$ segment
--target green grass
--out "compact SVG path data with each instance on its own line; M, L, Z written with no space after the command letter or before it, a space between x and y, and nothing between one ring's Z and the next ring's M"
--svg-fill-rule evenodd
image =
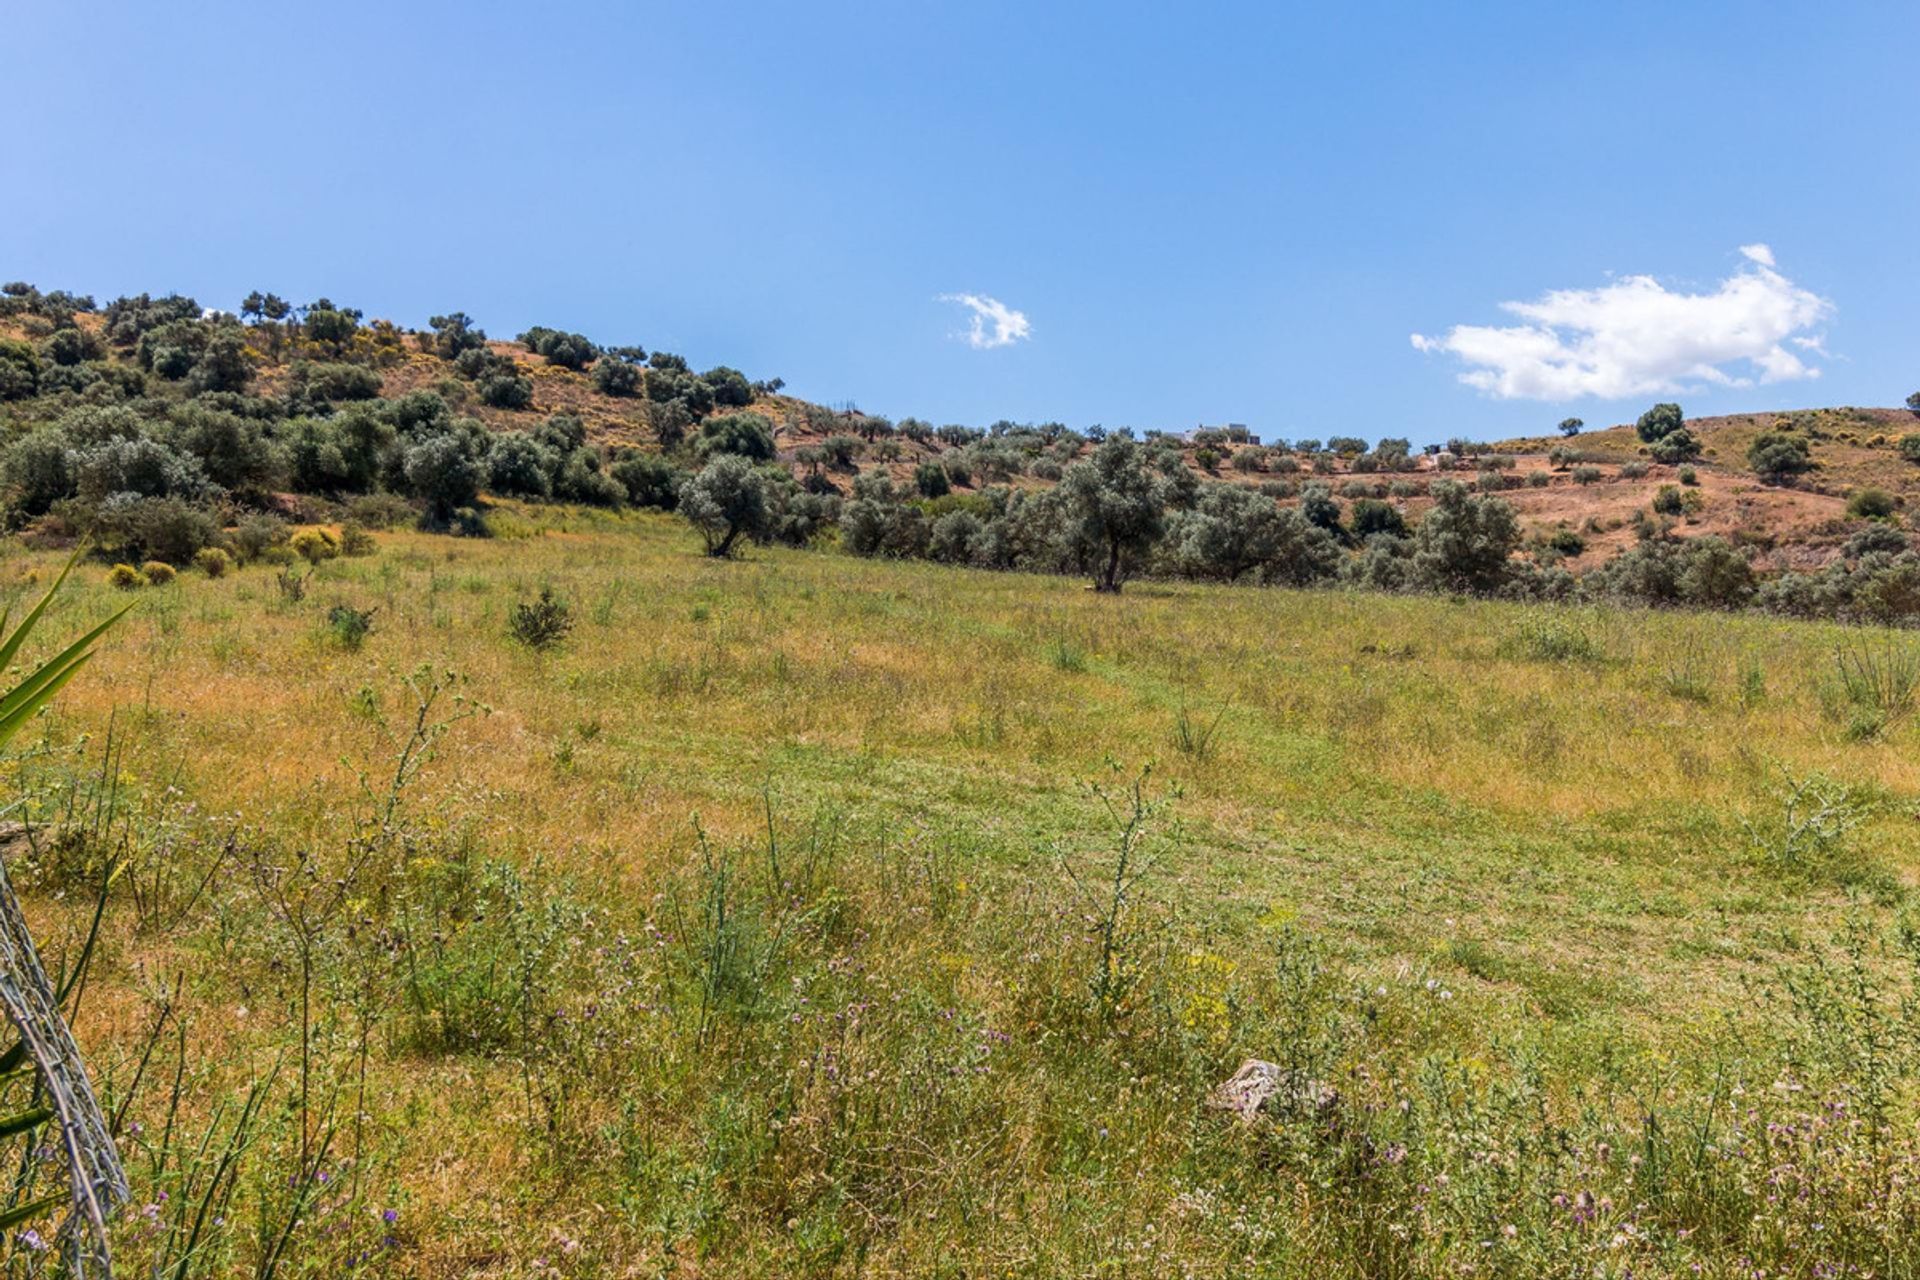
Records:
M199 1265L206 1275L258 1270L257 1220L297 1218L281 1273L447 1275L739 1275L1692 1275L1830 1262L1911 1276L1912 1028L1896 1009L1918 769L1909 719L1860 735L1834 690L1839 629L1738 618L1139 583L1110 598L1070 581L763 549L740 563L706 561L674 520L521 508L491 542L386 534L375 557L325 561L297 603L260 567L148 589L12 771L48 824L80 833L14 870L55 955L77 931L105 850L125 853L79 1036L131 1123L136 1204L182 1184L217 1105L271 1079L230 1215ZM1247 1056L1295 1065L1341 1090L1338 1113L1242 1126L1202 1101ZM1139 861L1115 902L1113 794L1151 766ZM509 619L548 586L571 607L572 633L546 652L514 641ZM48 629L63 634L127 601L101 575L58 600ZM1814 776L1845 816L1799 837L1792 786ZM135 1214L121 1252L136 1267L164 1233ZM335 607L376 611L355 648L327 625ZM161 1047L134 1088L141 1048L177 976ZM328 1189L294 1212L282 1189L318 1167ZM0 580L54 565L15 549ZM161 1147L177 1071L180 1115Z

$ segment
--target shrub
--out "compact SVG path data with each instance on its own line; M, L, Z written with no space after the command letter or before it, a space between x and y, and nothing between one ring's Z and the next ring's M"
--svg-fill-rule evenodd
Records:
M752 385L740 371L726 366L719 366L702 374L700 380L710 389L713 404L725 407L744 407L752 403L754 396Z
M216 579L225 576L233 566L232 558L226 550L218 547L204 547L194 554L193 562L207 577Z
M1684 416L1679 405L1672 403L1661 403L1654 406L1640 416L1636 424L1637 433L1642 442L1652 443L1684 428Z
M1413 569L1416 582L1430 589L1488 594L1504 584L1510 573L1509 559L1520 538L1519 524L1512 507L1502 498L1473 496L1458 482L1441 482L1432 487L1436 505L1429 511L1416 530Z
M116 589L125 590L134 590L148 585L148 579L132 564L120 563L113 566L107 576L107 582Z
M569 605L554 595L550 586L543 586L537 599L516 604L509 618L509 632L513 639L535 651L546 651L560 644L572 630L574 622Z
M362 525L355 523L347 523L342 526L339 542L340 554L349 557L362 557L374 554L377 549L376 541L370 531Z
M1656 513L1674 516L1681 516L1685 510L1682 500L1681 491L1677 486L1665 485L1657 492L1651 504L1652 508Z
M713 417L703 424L695 443L695 451L704 459L711 459L721 455L733 455L752 461L771 461L776 454L771 425L766 418L754 413L736 413Z
M316 565L325 560L333 558L340 554L340 544L331 532L320 528L308 528L293 534L289 543L291 550L310 564Z
M1552 662L1595 662L1603 657L1601 649L1588 633L1572 618L1555 613L1541 613L1528 615L1496 645L1496 653L1502 658Z
M1902 437L1897 444L1898 451L1904 460L1911 463L1920 464L1920 434L1910 434ZM1915 409L1916 413L1920 413L1920 409Z
M406 450L402 467L405 483L410 491L427 502L429 522L446 523L457 510L470 507L478 495L481 477L479 465L470 457L462 440L450 434L432 436Z
M602 356L593 366L592 377L595 388L602 394L617 397L630 397L637 394L643 381L643 375L637 366L612 356Z
M1590 465L1582 465L1573 467L1570 474L1574 483L1584 486L1595 484L1601 480L1602 474L1600 468Z
M1556 529L1548 538L1547 544L1551 549L1563 555L1571 557L1583 554L1586 549L1586 541L1578 532L1569 528Z
M160 560L151 560L140 565L140 572L149 585L157 586L171 584L177 575L172 565Z
M372 629L372 620L377 610L373 609L361 610L345 604L337 604L329 610L327 621L328 632L335 643L341 648L350 652L359 650Z
M1747 462L1763 482L1777 484L1813 469L1808 442L1799 435L1781 431L1766 431L1754 438L1747 451Z
M1677 476L1680 484L1687 486L1694 486L1698 484L1698 478L1697 471L1692 466L1684 466L1679 469Z
M1400 510L1387 502L1372 498L1362 498L1354 502L1351 513L1351 523L1354 534L1362 539L1380 532L1403 537L1407 531L1404 518Z
M534 388L530 380L512 373L491 373L482 377L476 384L481 402L491 407L514 410L524 409L532 405Z
M276 516L256 513L243 518L237 526L233 536L234 549L240 564L246 564L256 560L273 558L289 541L289 528L285 521Z
M94 510L89 528L102 550L128 560L160 559L176 565L190 563L197 550L217 542L220 528L205 509L177 498L144 498L123 494L113 495Z
M678 491L684 475L664 458L658 455L637 453L620 458L611 465L608 473L624 487L628 502L637 507L673 511L678 503Z
M1702 449L1696 437L1687 429L1681 427L1649 443L1649 453L1654 461L1667 465L1682 463L1697 457Z
M1635 460L1624 463L1621 467L1619 474L1621 478L1638 480L1647 476L1650 468L1646 462Z
M928 498L936 498L944 496L950 492L951 485L945 470L937 463L930 461L924 461L917 466L914 474L915 486L921 495Z
M552 474L556 467L556 459L551 451L524 432L509 431L495 437L488 451L486 460L488 489L495 494L535 497L549 497L552 490Z
M1846 509L1849 516L1864 519L1883 519L1893 516L1897 504L1892 495L1877 487L1866 487L1858 490L1849 498Z

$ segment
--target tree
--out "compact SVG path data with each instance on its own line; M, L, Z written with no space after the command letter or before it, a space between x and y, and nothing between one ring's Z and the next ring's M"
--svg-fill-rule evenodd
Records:
M710 388L715 405L727 407L744 407L752 403L754 396L753 387L740 371L726 366L719 366L701 375L701 380Z
M557 468L555 455L524 432L512 431L499 434L490 446L487 457L487 486L495 494L546 497L552 492L552 472Z
M40 369L39 356L29 343L0 338L0 401L27 399L37 394Z
M749 459L732 453L715 456L702 471L684 481L679 494L679 511L702 536L709 557L730 558L740 537L758 540L766 535L769 518L767 482L764 475Z
M1569 438L1576 436L1584 429L1584 423L1582 419L1575 417L1569 417L1558 423L1558 429L1563 436Z
M1341 506L1325 483L1309 483L1302 490L1299 508L1301 515L1308 523L1336 534L1341 533Z
M659 455L634 453L617 459L609 469L611 474L626 490L628 500L633 506L671 511L675 509L679 501L678 493L683 477L681 472Z
M1754 438L1747 451L1747 463L1764 483L1783 484L1793 477L1811 471L1814 466L1807 441L1802 436L1782 431L1766 431Z
M429 522L440 524L448 523L461 508L470 507L477 497L482 479L481 470L461 438L450 433L430 436L407 449L404 456L404 477L410 491L427 502Z
M1640 416L1636 424L1637 435L1644 442L1651 443L1684 427L1684 416L1678 403L1658 403Z
M1377 534L1388 534L1398 537L1406 535L1407 529L1404 518L1400 510L1388 502L1371 498L1360 498L1353 503L1351 524L1354 535L1361 539Z
M1064 472L1059 489L1065 508L1068 536L1092 568L1095 591L1117 593L1137 561L1144 556L1163 532L1166 492L1163 476L1148 468L1145 450L1132 441L1113 437L1101 444L1089 458L1075 463Z
M604 355L593 366L592 377L596 390L605 395L619 397L630 397L638 393L644 376L635 365L611 355Z
M765 418L753 413L737 413L714 417L703 424L695 443L696 452L704 459L720 454L733 454L756 461L771 461L776 454L771 425Z
M1669 432L1652 441L1649 445L1649 453L1654 461L1668 465L1675 465L1697 458L1700 452L1699 442L1692 432L1683 427Z
M1291 543L1298 540L1303 523L1296 512L1284 512L1269 498L1252 489L1230 484L1207 485L1194 508L1175 517L1169 532L1175 562L1186 573L1231 582L1278 559Z
M1907 408L1917 416L1920 416L1920 391L1915 391L1906 398L1905 403Z
M939 463L930 460L921 462L915 469L914 477L916 487L922 496L929 498L937 498L947 495L951 489L951 482L945 470Z
M1415 536L1413 572L1418 583L1431 589L1483 594L1497 590L1509 578L1509 558L1520 540L1519 523L1511 505L1498 497L1475 496L1456 481L1440 481L1430 490L1437 503L1420 523Z
M532 381L509 371L497 371L481 376L476 385L479 397L483 403L491 407L514 410L524 409L532 405L534 390Z
M431 340L431 349L442 358L452 360L467 350L484 349L486 341L485 332L473 324L472 320L465 312L454 312L447 315L430 317L429 324L434 336Z

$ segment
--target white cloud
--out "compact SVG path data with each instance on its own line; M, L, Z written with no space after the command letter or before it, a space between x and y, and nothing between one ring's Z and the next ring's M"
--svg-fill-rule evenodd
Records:
M1031 327L1027 316L991 297L969 293L940 295L939 301L957 303L970 311L969 328L963 337L974 349L988 349L1007 346L1030 337Z
M1557 401L1587 396L1611 399L1671 393L1702 384L1733 387L1816 377L1821 373L1787 348L1788 342L1813 355L1825 356L1821 335L1802 333L1830 317L1834 305L1780 275L1768 245L1741 246L1746 264L1708 293L1674 292L1650 276L1631 276L1595 289L1551 291L1535 302L1505 302L1500 307L1528 323L1508 327L1456 325L1441 337L1411 335L1416 350L1454 355L1469 366L1459 380L1497 398Z

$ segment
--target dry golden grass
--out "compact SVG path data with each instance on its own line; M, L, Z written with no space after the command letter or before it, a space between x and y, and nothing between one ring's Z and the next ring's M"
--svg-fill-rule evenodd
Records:
M507 508L488 542L387 532L375 557L326 561L295 605L262 567L152 589L44 727L45 756L18 771L46 796L93 768L112 721L139 875L206 866L208 831L234 823L252 843L336 854L352 831L358 773L383 773L408 710L399 677L423 664L456 672L487 713L455 724L407 794L410 858L351 908L370 936L464 848L567 889L610 930L658 922L701 873L695 821L714 847L757 848L771 803L784 826L830 811L848 833L843 893L865 936L844 959L884 989L947 1002L1040 1045L1063 991L1037 992L1013 956L1072 956L1072 940L1013 944L1066 912L1058 859L1098 853L1110 835L1085 782L1156 761L1182 834L1145 889L1165 923L1167 948L1220 966L1219 1036L1194 1052L1223 1077L1242 1054L1279 1052L1230 1010L1255 1004L1274 920L1313 934L1366 985L1441 980L1462 993L1454 1039L1483 1048L1516 1033L1678 1054L1847 909L1890 920L1916 872L1908 841L1920 779L1910 722L1855 742L1832 687L1837 629L1736 618L1144 583L1107 598L1069 581L768 549L717 563L671 518ZM359 1166L374 1183L350 1212L402 1205L400 1239L378 1265L398 1275L609 1274L851 1272L857 1255L799 1253L778 1220L720 1233L733 1261L659 1225L654 1182L602 1153L556 1172L555 1051L431 1051L407 1040L398 1014L371 1038ZM190 912L160 927L118 900L80 1031L105 1078L123 1087L152 1006L140 994L183 976L188 1113L195 1118L297 1046L288 961L234 861ZM863 1268L908 1275L962 1238L975 1265L1064 1263L1087 1190L1059 1191L1058 1064L1011 1077L990 1105L1010 1116L959 1183L1008 1199L997 1207L926 1192L923 1229L862 1248ZM610 1086L580 1089L564 1123L606 1135L637 1105L656 1160L713 1117L678 1113L704 1053L663 1023ZM1772 815L1781 778L1819 772L1853 786L1866 800L1845 868L1789 877L1755 859L1742 821ZM1118 1222L1162 1219L1188 1109L1131 1114L1143 1184L1104 1205ZM402 1004L407 978L365 960L328 979L330 1077L351 1081L354 982ZM507 611L550 584L578 620L569 642L541 655L507 638ZM29 877L34 912L52 939L69 941L83 911L77 886ZM47 629L52 637L126 599L97 580L63 598ZM1596 656L1567 662L1525 656L1542 621L1580 634ZM379 611L364 648L342 650L324 622L336 602ZM1055 1245L1012 1247L985 1225L1015 1214L1057 1233ZM958 902L971 934L932 929L921 892ZM44 580L54 560L12 549L0 581ZM949 859L905 891L899 859L933 848ZM1181 714L1218 730L1204 752L1179 746ZM704 1191L734 1212L762 1193L722 1181ZM876 1072L902 1069L890 1041L863 1048ZM133 1102L150 1128L164 1096L146 1089ZM313 1268L341 1258L302 1235ZM245 1242L230 1242L220 1266L244 1267ZM800 1044L763 1051L806 1065Z

